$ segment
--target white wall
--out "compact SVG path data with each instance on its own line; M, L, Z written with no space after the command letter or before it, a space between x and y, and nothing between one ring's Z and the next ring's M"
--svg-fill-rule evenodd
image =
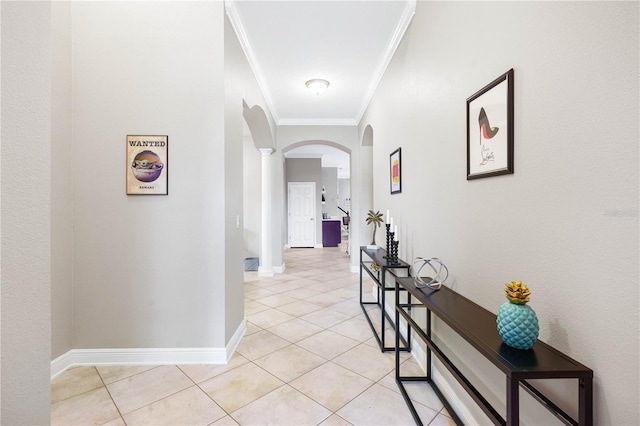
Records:
M52 358L57 358L73 348L73 218L72 99L71 40L71 2L52 2L52 46L53 50L52 85L52 138L51 161L51 220L52 224L51 247L52 276L51 281L51 306Z
M416 15L360 124L361 132L368 123L374 128L374 171L374 198L377 209L390 209L400 231L400 256L409 261L415 256L438 256L448 265L451 275L449 286L494 313L504 301L503 283L522 279L532 290L531 306L538 312L541 339L594 370L595 424L640 424L638 405L639 356L638 261L638 63L638 3L626 2L491 2L419 2ZM513 66L515 70L515 175L466 181L465 99ZM504 401L504 376L494 373L451 336L447 339L458 356L471 361L469 365L498 400ZM388 170L389 153L402 146L403 193L389 195ZM554 387L562 405L575 412L575 387L558 382ZM548 422L526 406L523 413L525 424ZM470 408L480 423L487 421L477 409Z
M322 167L322 185L325 189L325 204L322 205L322 212L326 213L330 216L338 216L337 202L338 188L338 182L337 175L339 170L335 167Z
M258 149L263 148L275 149L274 121L252 70L239 42L233 26L238 21L232 4L226 4L228 13L225 25L225 68L229 82L233 82L233 90L240 99L236 98L230 104L235 111L235 102L240 101L245 109L243 128L244 135L243 180L243 199L244 257L253 256L259 256L261 245L261 212L262 208L261 189L261 159ZM281 270L283 263L282 249L274 249L282 246L282 237L279 233L271 236L273 270ZM281 229L282 215L282 198L279 202L272 202L272 222L277 224L277 229ZM283 182L280 175L272 176L271 185L281 186ZM270 159L272 170L277 160L271 155Z
M1 386L0 423L5 425L49 424L50 396L51 316L51 278L52 210L51 199L53 182L51 176L52 103L52 83L51 4L47 2L1 2L2 71L1 76L1 158L0 169L1 285Z
M244 319L244 286L243 261L245 252L243 219L245 214L243 192L245 188L243 167L248 164L244 159L245 155L255 158L258 151L254 148L251 153L245 153L245 135L247 124L243 116L243 101L256 99L257 85L254 77L249 71L249 66L230 22L225 15L224 27L225 109L225 155L224 159L225 175L225 271L225 330L227 344Z
M225 143L224 34L224 11L222 2L73 2L72 7L73 54L74 220L74 348L156 348L223 347L225 343L225 279L227 272L225 245L230 233L229 216L235 214L224 207L230 202L225 196L228 177L225 165L229 144ZM125 196L125 138L127 134L157 134L169 136L169 196ZM235 203L232 209L242 214Z
M337 206L341 208L346 211L350 211L351 207L349 202L345 201L350 198L350 179L338 179L338 201ZM338 216L341 217L346 215L342 211L338 210Z
M261 184L258 171L261 169L261 162L260 153L257 149L247 127L243 143L244 148L243 165L243 207L244 213L243 217L244 239L244 257L259 257L260 249L261 205Z
M243 101L247 108L246 114L242 120L243 138L242 142L243 148L243 207L242 224L244 244L244 257L258 257L260 252L261 203L261 155L257 148L274 148L274 121L256 79L234 31L232 27L232 22L227 18L225 22L225 65L228 93L228 113L235 115L238 113L237 106L242 111ZM282 258L281 254L274 261L273 266L282 266ZM237 132L237 126L229 127ZM274 208L280 207L275 204ZM281 237L277 236L279 242Z

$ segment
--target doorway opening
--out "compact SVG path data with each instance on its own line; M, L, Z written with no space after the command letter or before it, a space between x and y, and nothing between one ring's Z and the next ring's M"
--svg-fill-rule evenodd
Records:
M351 181L350 177L351 163L351 150L334 142L318 140L310 140L293 144L282 150L285 160L285 183L287 190L287 247L301 247L299 240L302 229L313 228L315 233L313 245L306 241L303 247L345 247L345 253L349 253L349 229L351 205ZM297 212L293 210L302 208L297 204L292 204L292 197L298 204L300 195L294 195L288 184L302 182L315 183L314 206L310 204L304 206L313 209L308 212L311 217L306 219L306 228L301 227L302 221L293 226L292 218L297 216Z

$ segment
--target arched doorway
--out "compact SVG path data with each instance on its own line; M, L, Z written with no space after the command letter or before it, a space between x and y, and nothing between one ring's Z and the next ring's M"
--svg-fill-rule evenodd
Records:
M259 275L270 276L274 275L273 266L272 215L272 160L271 155L275 150L274 138L266 114L258 104L250 108L243 100L243 115L246 124L243 149L244 149L244 184L243 192L244 216L245 220L249 219L248 224L254 228L249 230L245 225L245 238L244 243L245 255L255 251L255 231L258 230L260 244L259 257ZM247 146L251 144L250 139L260 158L259 165L260 173L259 178L255 172L257 165L255 153ZM259 204L260 218L260 225L258 229L255 212ZM253 194L259 182L260 189L260 198Z
M286 221L286 247L330 247L340 245L349 254L349 240L348 236L351 205L351 149L338 143L326 140L315 140L311 139L293 143L283 149L285 173ZM297 209L308 207L309 199L301 191L309 187L316 197L312 200L314 210L311 215L307 209L300 217ZM308 240L310 233L314 240L310 244ZM313 233L308 232L312 228Z

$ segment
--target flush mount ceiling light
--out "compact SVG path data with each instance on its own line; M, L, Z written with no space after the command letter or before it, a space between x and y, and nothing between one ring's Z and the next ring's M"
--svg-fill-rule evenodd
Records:
M329 81L328 81L324 79L311 79L305 83L306 87L313 93L317 95L319 95L325 92L329 86L330 85Z

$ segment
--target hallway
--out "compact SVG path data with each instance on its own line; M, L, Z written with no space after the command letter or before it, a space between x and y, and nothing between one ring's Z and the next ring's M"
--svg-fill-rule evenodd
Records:
M247 333L228 365L107 366L72 368L52 381L51 425L58 425L255 425L268 424L285 425L408 425L414 422L394 380L394 353L381 353L358 304L358 275L349 271L348 256L339 248L292 249L285 251L286 271L271 278L258 277L256 272L245 272L245 315L247 319ZM434 393L423 383L408 386L425 425L454 424ZM418 371L420 367L404 353L402 372Z

